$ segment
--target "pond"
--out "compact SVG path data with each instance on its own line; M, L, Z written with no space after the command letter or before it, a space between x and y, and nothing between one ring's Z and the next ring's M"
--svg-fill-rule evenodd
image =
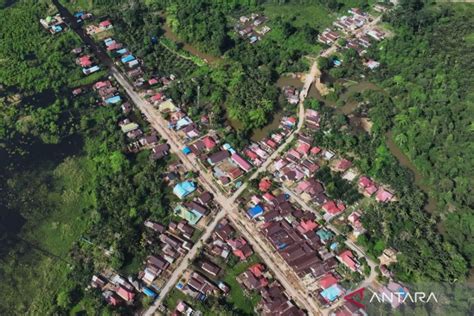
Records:
M164 31L164 36L168 39L173 41L182 46L182 48L193 55L194 55L200 58L209 63L213 63L220 60L222 58L217 56L216 56L205 53L198 49L192 45L181 40L176 33L173 32L170 26L165 23L164 23L162 27Z
M261 128L255 129L252 132L250 139L255 142L261 141L264 138L272 131L278 129L281 119L285 115L281 109L273 115L270 123ZM227 122L233 129L238 131L243 129L243 124L238 120L227 117Z
M368 90L380 90L380 88L374 84L367 81L363 81L350 86L349 86L340 97L340 101L341 100L346 103L341 107L337 107L337 111L343 114L347 115L353 112L357 108L359 103L355 100L349 100L351 96L355 93L361 93Z

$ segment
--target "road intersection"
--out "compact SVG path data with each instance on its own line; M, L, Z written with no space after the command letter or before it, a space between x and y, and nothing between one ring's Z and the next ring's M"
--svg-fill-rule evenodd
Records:
M275 255L273 249L260 234L255 225L247 220L245 216L239 210L236 200L246 188L248 182L243 184L239 189L229 196L224 195L214 182L213 177L208 170L191 161L181 150L183 145L174 132L168 128L168 125L159 112L137 92L110 59L104 50L93 41L75 21L71 14L55 0L54 3L71 24L74 30L110 70L111 74L127 93L130 99L142 113L152 126L170 146L171 151L178 156L185 168L190 171L199 172L199 182L202 187L213 194L216 201L221 207L204 231L201 237L184 257L173 272L161 290L160 295L150 307L142 314L148 316L154 315L166 296L185 271L189 263L198 253L221 219L227 216L235 227L242 232L267 266L272 270L280 283L284 286L287 293L299 306L307 310L308 315L316 315L327 314L327 309L321 309L309 295L295 274L279 256ZM251 175L250 179L256 179L261 173L266 171L268 167L285 149L294 139L303 126L305 113L304 101L313 83L320 81L321 74L318 68L317 59L313 63L310 71L306 76L303 88L300 94L300 101L298 107L298 123L296 128L281 146ZM375 263L367 258L368 262L372 269L371 275L363 282L362 286L370 285L375 280ZM347 240L346 245L360 256L365 256L362 250L351 242ZM334 53L337 48L335 44L319 55L326 57ZM292 194L293 199L300 203L305 210L314 211L306 205L296 196ZM376 24L380 18L376 18L370 25ZM328 226L333 230L338 233L336 227Z

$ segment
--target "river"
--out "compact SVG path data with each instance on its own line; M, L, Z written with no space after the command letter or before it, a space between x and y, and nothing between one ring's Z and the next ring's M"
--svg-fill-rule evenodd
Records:
M351 96L355 93L360 93L369 90L381 90L381 88L371 82L363 81L350 86L343 92L338 100L347 101L342 107L337 107L335 102L329 100L321 95L314 85L312 85L308 93L308 97L313 97L327 105L335 108L337 112L347 115L351 114L357 107L359 103L355 100L350 100ZM410 160L393 141L391 133L386 133L386 142L387 146L391 152L397 159L402 166L408 169L413 173L415 185L417 185L428 197L427 202L425 206L425 210L431 213L436 209L436 202L433 198L429 196L430 188L424 181L423 175L419 172L414 164ZM301 79L296 76L286 76L280 78L277 83L279 87L291 85L300 88L303 86ZM359 117L354 116L350 119L352 124L356 125L360 128L364 124Z
M425 192L428 197L427 202L425 206L425 210L432 214L436 208L436 202L429 194L430 189L428 185L424 182L423 175L418 171L416 167L397 145L394 141L391 132L387 132L385 136L386 136L386 143L391 152L397 159L401 165L408 169L413 173L414 177L414 181L417 186L424 192Z
M329 106L336 108L337 111L346 115L351 113L357 108L358 102L354 101L347 102L343 107L336 107L336 102L328 100L322 96L316 88L312 85L308 93L308 97L313 97ZM283 115L284 115L282 109L274 114L270 123L261 128L253 130L251 138L254 141L259 141L268 135L268 133L277 128ZM277 80L276 85L280 88L287 86L292 86L298 89L302 89L304 83L302 80L304 75L298 74L294 74L292 75L283 75ZM350 86L346 90L340 97L341 100L347 100L353 93L365 91L369 89L379 89L377 86L369 82L364 81ZM238 121L233 120L229 120L230 124L237 129L242 128ZM324 81L332 80L326 76L323 80Z

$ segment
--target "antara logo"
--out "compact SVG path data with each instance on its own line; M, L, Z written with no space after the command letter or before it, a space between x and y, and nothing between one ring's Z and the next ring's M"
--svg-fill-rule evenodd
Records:
M380 294L374 292L369 300L370 303L376 301L380 303L392 303L394 302L403 303L407 301L413 303L425 303L434 302L438 303L438 299L432 291L428 294L424 292L414 292L413 295L408 292L395 292L388 294L384 293ZM356 306L364 309L365 305L361 303L363 301L364 297L365 288L361 288L345 296L344 295L344 299L352 303Z
M364 308L366 306L360 302L363 301L365 288L361 288L357 290L345 296L344 295L344 299L352 303L356 306L360 308ZM354 298L358 298L357 300Z
M434 293L431 292L428 294L424 292L414 292L413 295L408 292L395 292L388 294L384 293L380 294L374 293L373 294L369 302L374 302L374 298L377 302L386 303L384 302L390 303L395 302L399 303L403 303L407 301L413 303L428 303L431 301L438 303L438 300Z

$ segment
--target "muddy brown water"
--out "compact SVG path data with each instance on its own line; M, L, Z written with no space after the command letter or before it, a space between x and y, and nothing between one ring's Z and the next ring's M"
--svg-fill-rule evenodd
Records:
M391 133L390 132L386 134L386 142L387 146L391 152L397 159L401 165L410 170L414 176L414 182L422 191L426 193L428 197L427 202L425 205L425 210L431 213L436 209L436 202L429 194L430 188L425 182L423 176L416 167L404 153L400 149L393 140ZM329 106L334 107L337 112L347 115L353 112L358 107L358 102L354 100L349 101L343 107L336 107L335 102L330 101L323 97L315 87L316 86L312 85L308 93L308 97L313 97ZM349 86L340 97L339 99L345 101L351 97L354 93L363 92L369 90L381 90L381 88L371 82L363 81L356 84ZM281 77L276 84L280 87L290 85L301 88L303 84L299 78L293 77ZM354 123L360 125L359 118L353 117L352 119Z
M387 146L391 152L397 159L401 165L408 169L413 173L414 177L414 182L420 189L426 193L428 197L427 202L425 205L425 210L431 213L435 211L436 207L436 201L429 195L430 187L425 183L423 175L420 173L416 167L410 160L402 151L394 141L393 136L391 132L386 132L386 142Z
M267 136L271 131L275 130L279 127L281 119L284 115L283 110L278 110L272 117L272 121L264 127L258 129L254 129L252 133L251 140L257 142L261 140ZM302 88L304 84L301 80L297 75L290 75L286 76L282 76L277 80L276 85L280 88L287 86L292 86L298 89ZM294 105L296 109L297 105Z

